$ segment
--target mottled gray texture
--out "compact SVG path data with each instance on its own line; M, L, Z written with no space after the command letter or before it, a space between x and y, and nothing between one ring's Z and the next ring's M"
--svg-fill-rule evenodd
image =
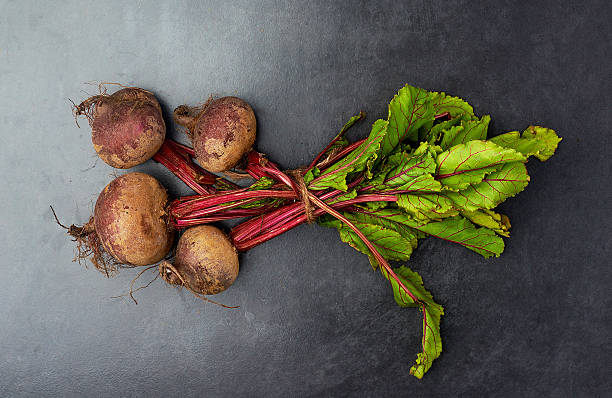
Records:
M0 316L0 396L65 397L96 396L414 396L610 396L611 191L611 10L610 1L483 2L479 1L263 2L240 1L196 2L190 5L173 2L33 2L0 0L1 241ZM405 82L466 97L478 112L493 115L493 134L537 123L556 129L564 139L556 156L547 163L530 162L531 183L526 191L502 206L514 225L502 258L486 260L469 251L434 239L423 242L410 263L448 313L443 319L444 353L421 382L407 374L419 347L419 312L396 307L386 282L371 269L366 258L338 240L337 232L314 226L303 226L241 256L241 273L234 286L217 299L241 308L226 311L158 281L137 295L139 305L111 297L125 292L135 272L125 272L112 280L70 262L74 246L53 220L48 205L53 204L64 223L86 222L97 194L116 172L95 157L86 123L76 128L67 99L80 100L97 89L87 81L119 82L153 90L162 102L171 136L184 138L168 117L176 105L204 101L209 94L240 96L252 104L258 119L258 148L287 168L304 164L330 139L349 116L364 109L369 120L350 135L362 137L375 117L384 116L387 102ZM161 179L174 195L189 192L160 166L150 162L137 168Z

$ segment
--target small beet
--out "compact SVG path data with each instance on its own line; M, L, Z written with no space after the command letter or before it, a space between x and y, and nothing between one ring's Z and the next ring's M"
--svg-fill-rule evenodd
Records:
M198 294L209 295L220 293L232 285L238 275L239 267L238 254L228 237L219 229L210 225L200 225L186 230L180 238L177 245L174 263L162 262L159 267L162 278L171 284L181 285Z
M99 157L106 163L113 167L124 169L133 167L144 162L152 157L160 148L165 138L166 128L162 115L161 106L153 94L148 91L138 88L131 87L119 90L111 95L103 94L91 97L76 107L75 115L87 115L92 129L92 143Z
M201 107L192 108L182 105L175 109L174 114L175 121L189 130L189 135L192 140L197 160L205 169L215 172L222 172L233 168L251 148L255 141L256 135L256 121L254 113L250 105L242 99L235 97L222 97L208 103Z

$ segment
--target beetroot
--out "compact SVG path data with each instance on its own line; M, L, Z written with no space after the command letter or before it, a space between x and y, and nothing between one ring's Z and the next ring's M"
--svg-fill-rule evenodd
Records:
M118 177L106 186L99 196L95 206L94 218L95 222L95 229L105 250L121 263L136 265L146 265L158 262L168 253L172 245L174 232L167 225L165 208L168 202L168 194L161 184L154 178L144 173L131 173Z
M183 105L175 109L174 114L175 121L188 129L197 160L205 169L215 172L221 172L233 168L251 148L255 141L256 135L256 119L253 111L249 104L237 97L222 97L208 103L201 107L190 107Z
M166 207L168 202L168 194L162 185L154 178L146 174L134 172L123 175L110 182L99 195L95 206L94 215L84 227L71 226L68 231L78 242L79 258L90 257L96 268L108 274L121 265L128 266L139 266L153 264L163 259L172 247L175 232L167 223Z
M239 269L238 254L228 237L219 229L210 225L200 225L186 230L178 241L173 265L166 261L160 264L159 270L162 277L167 283L184 286L195 293L201 295L212 295L223 291L233 284L238 275Z
M160 104L152 93L140 88L131 87L119 90L111 95L103 94L91 97L75 107L75 115L87 115L92 129L92 140L94 148L101 159L112 167L124 169L133 167L144 162L153 156L159 149L165 139L166 127L162 115Z

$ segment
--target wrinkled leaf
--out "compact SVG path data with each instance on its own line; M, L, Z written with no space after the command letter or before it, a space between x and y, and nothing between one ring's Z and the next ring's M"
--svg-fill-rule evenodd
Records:
M309 170L308 171L303 177L304 181L304 183L308 185L313 180L320 175L320 170L315 166Z
M460 125L443 132L443 136L440 145L444 150L454 146L475 140L485 140L487 136L487 132L490 121L490 116L486 115L480 119L470 120L463 120Z
M507 133L491 138L490 141L504 148L510 148L522 153L525 157L534 156L542 161L549 159L554 153L558 145L561 140L553 130L537 126L531 126L524 131L522 135L517 131Z
M412 223L411 227L432 236L454 243L459 244L482 255L486 258L493 256L498 256L504 251L504 241L491 230L486 228L477 228L468 220L460 216L456 216L439 221L420 224L416 223Z
M404 194L398 195L397 205L401 208L414 218L414 219L423 221L430 220L437 220L446 217L453 216L459 214L459 210L457 210L454 202L444 195L435 193L431 194Z
M442 120L437 123L430 121L426 122L419 130L419 140L424 142L435 143L441 136L442 131L450 129L453 126L457 125L463 120L471 120L476 118L473 112L473 108L465 101L457 97L449 96L442 92L432 92L430 95L434 111L434 115L441 115L446 113L450 116L450 120Z
M370 182L368 190L377 192L394 191L439 191L441 187L440 183L434 179L432 173L435 173L436 168L435 153L427 143L423 143L412 153L400 152L394 153L388 157L388 160L384 167Z
M397 304L403 307L418 307L423 316L422 329L422 340L421 342L422 350L417 356L416 363L410 368L410 373L416 377L421 379L431 366L434 360L439 357L442 351L442 342L440 332L440 319L444 312L443 307L435 302L430 292L426 290L423 286L422 278L415 272L404 266L392 270L395 274L396 278L392 277L388 271L384 268L380 267L381 274L390 282ZM406 290L411 293L409 295Z
M376 210L381 209L386 207L391 203L387 201L367 201L369 202L360 203L356 205L358 207L369 210Z
M342 214L356 226L385 258L389 260L408 260L413 250L417 244L417 237L411 230L393 221L360 213L347 213ZM378 264L373 258L370 251L363 242L352 229L340 221L335 219L324 218L320 222L321 225L338 229L342 241L359 251L367 255L370 259L372 265L375 269Z
M495 212L487 209L481 209L483 210L469 211L463 211L461 214L475 224L493 230L498 234L505 237L509 237L509 230L511 226L510 222L507 216Z
M395 147L405 139L411 141L417 141L419 128L428 122L432 122L434 117L434 112L429 92L423 89L405 85L391 101L389 105L388 126L387 133L382 143L380 156L384 156L392 152Z
M443 121L433 125L432 127L423 134L421 140L429 143L433 144L440 140L444 133L444 131L449 129L455 126L459 125L462 119L459 117Z
M501 169L488 175L477 184L472 184L458 192L447 192L446 194L458 207L467 211L471 211L481 209L491 209L501 203L506 199L515 195L523 190L529 182L529 177L525 165L521 162L513 162L502 165Z
M474 112L472 106L460 98L447 95L443 92L431 92L432 101L432 105L434 109L434 113L437 115L447 112L454 118L467 116L468 117L474 117Z
M437 158L438 167L437 178L446 188L454 190L460 190L465 188L472 184L479 183L483 178L487 174L500 169L505 164L511 162L524 161L525 157L521 153L508 148L503 148L489 141L476 140L454 146L447 151L440 153Z

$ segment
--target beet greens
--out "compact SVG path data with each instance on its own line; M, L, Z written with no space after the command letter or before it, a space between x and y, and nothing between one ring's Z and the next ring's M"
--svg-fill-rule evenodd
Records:
M238 188L224 184L222 189L194 188L200 195L177 199L169 209L172 222L179 228L233 218L255 216L232 228L231 239L238 250L247 250L303 223L311 221L338 229L341 239L369 257L371 264L390 282L396 302L403 307L417 307L423 314L421 351L410 373L421 379L442 351L439 323L444 310L424 287L420 276L405 266L391 268L389 261L407 261L420 239L431 236L459 244L485 257L498 256L505 250L501 236L509 237L509 218L493 210L496 206L523 190L530 180L524 163L532 156L544 161L554 154L560 139L553 130L531 125L523 132L511 132L487 139L489 116L477 117L468 103L459 98L406 85L390 102L388 118L375 121L367 138L352 144L343 136L351 126L364 117L363 113L351 118L341 131L307 168L286 172L254 150L249 155L245 171L258 180L248 188ZM168 160L161 154L155 160Z

